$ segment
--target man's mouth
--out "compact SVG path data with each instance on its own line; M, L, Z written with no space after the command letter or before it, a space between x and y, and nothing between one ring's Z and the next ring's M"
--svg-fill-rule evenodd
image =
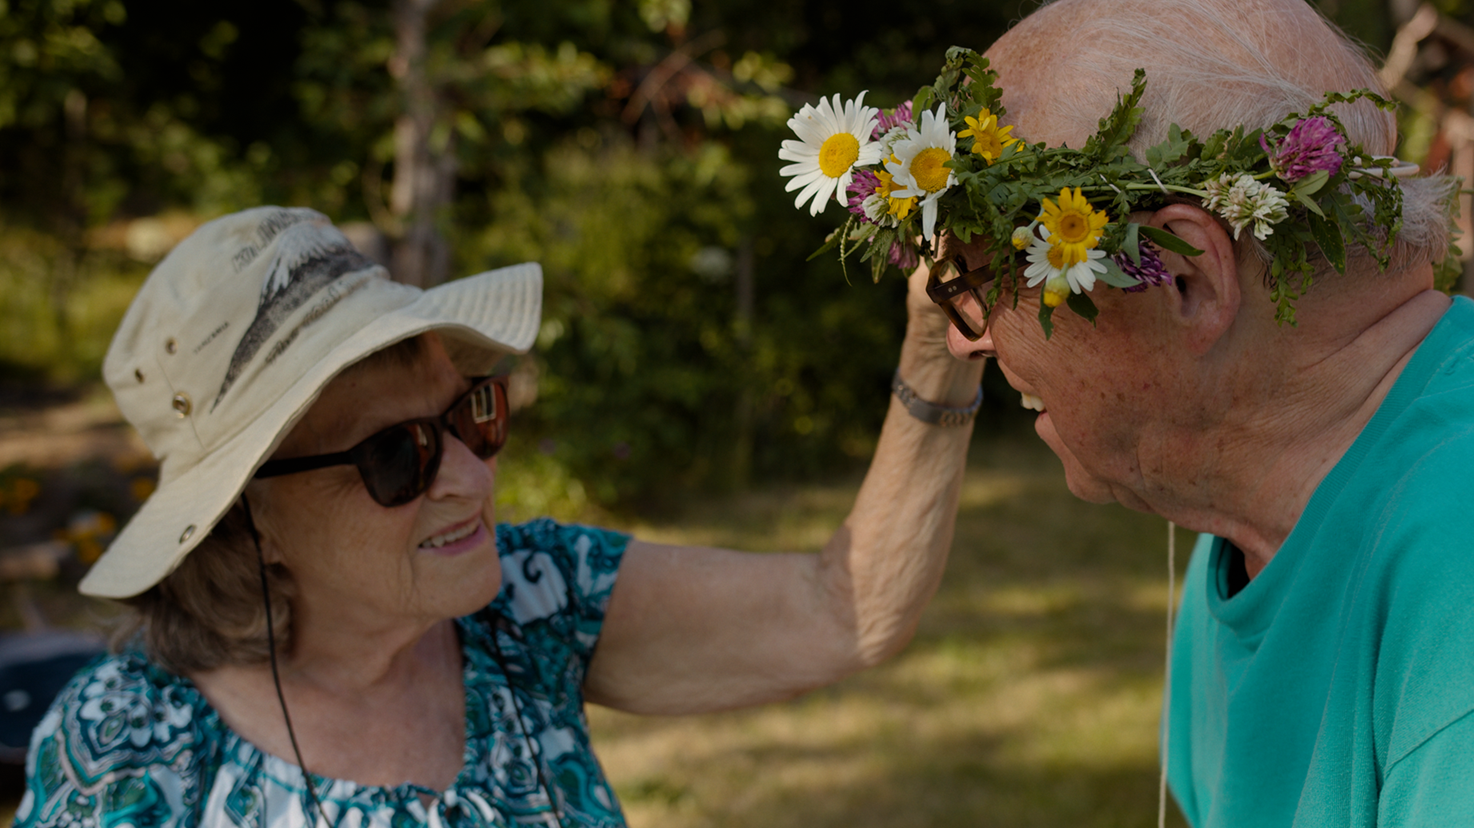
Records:
M1035 395L1021 392L1021 402L1024 408L1036 411L1040 413L1044 413L1046 409L1042 399Z

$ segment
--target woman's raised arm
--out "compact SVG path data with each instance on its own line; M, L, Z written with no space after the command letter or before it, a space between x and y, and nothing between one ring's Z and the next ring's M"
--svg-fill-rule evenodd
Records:
M635 541L628 547L586 683L588 700L630 712L664 714L703 712L781 700L838 680L896 653L911 639L924 606L938 586L951 542L971 425L945 426L922 422L893 396L873 459L851 513L820 554L757 554L710 548L669 546ZM965 408L974 401L981 378L981 362L965 363L950 357L946 345L947 318L924 296L925 266L911 277L907 303L909 318L898 374L920 398L943 406Z

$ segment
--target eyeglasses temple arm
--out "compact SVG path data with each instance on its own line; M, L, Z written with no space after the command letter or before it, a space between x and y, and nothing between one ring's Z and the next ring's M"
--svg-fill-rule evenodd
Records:
M267 478L297 473L338 465L351 465L356 462L349 451L336 453L268 461L255 472L254 478Z

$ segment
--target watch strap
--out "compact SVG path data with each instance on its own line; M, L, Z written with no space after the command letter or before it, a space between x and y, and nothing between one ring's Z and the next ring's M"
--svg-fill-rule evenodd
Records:
M972 422L981 405L983 398L983 391L980 384L975 398L969 406L959 408L939 405L922 399L902 379L898 369L893 376L891 390L913 417L926 423L948 427L968 425Z

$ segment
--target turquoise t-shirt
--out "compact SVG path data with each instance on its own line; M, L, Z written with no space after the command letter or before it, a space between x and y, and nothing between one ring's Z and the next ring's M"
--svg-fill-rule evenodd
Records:
M628 538L611 532L542 520L496 529L503 574L503 590L487 610L456 620L463 650L466 721L465 765L448 790L436 791L408 783L388 788L314 776L313 783L327 825L348 828L395 828L418 825L471 828L554 824L592 828L618 828L625 825L618 803L593 754L583 711L582 684ZM151 828L306 828L309 805L298 766L261 751L228 728L191 681L158 668L134 651L101 658L77 674L36 728L27 760L27 790L16 814L16 828L147 826Z
M1421 345L1366 428L1318 487L1284 545L1255 579L1228 598L1228 575L1233 554L1219 537L1201 536L1188 571L1172 660L1168 761L1172 791L1195 828L1474 825L1474 465L1474 302L1460 296Z

